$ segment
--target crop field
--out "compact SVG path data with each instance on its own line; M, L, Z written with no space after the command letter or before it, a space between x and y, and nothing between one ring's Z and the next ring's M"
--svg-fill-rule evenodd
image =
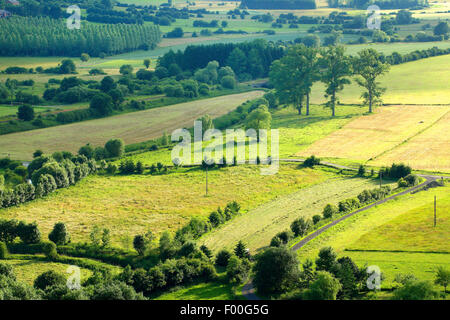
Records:
M450 142L449 134L444 134L450 132L450 112L447 112L437 123L409 140L405 143L390 151L382 155L373 161L369 161L369 164L379 165L391 163L397 161L405 163L418 170L428 170L440 172L450 172L450 152L448 147Z
M271 238L277 233L289 228L292 221L300 217L309 218L316 214L320 214L327 203L332 203L336 204L341 200L355 196L363 190L376 187L378 181L370 179L347 177L342 177L328 173L328 179L318 184L304 188L292 193L279 196L271 201L267 202L244 214L235 218L219 228L201 238L200 241L212 249L217 250L225 247L232 248L239 240L243 240L253 253L257 250L269 245Z
M378 265L386 278L385 283L381 286L390 287L396 274L403 273L412 273L421 280L432 280L437 265L450 266L450 254L436 252L450 252L450 246L447 240L449 221L450 188L447 182L446 187L438 187L412 194L405 195L393 200L360 213L330 228L298 251L299 259L303 261L308 258L315 259L320 248L327 246L333 247L340 256L349 256L362 266L366 265ZM438 218L436 228L433 227L433 205L435 194L438 200L437 214ZM373 252L364 250L378 250Z
M382 99L385 104L450 104L450 86L449 82L444 80L450 78L450 69L443 67L450 64L450 55L443 55L445 56L433 57L424 60L414 61L391 67L389 73L380 79L381 86L388 88ZM359 104L363 101L360 98L362 90L353 80L351 85L347 85L342 92L338 95L342 104ZM326 102L324 95L324 87L322 83L316 83L313 87L312 91L311 102L319 104Z
M87 178L74 187L59 190L50 196L23 205L19 207L7 209L2 212L2 217L37 222L44 235L48 234L55 223L59 221L66 223L74 241L86 241L94 225L110 229L113 241L116 245L124 238L150 230L158 235L165 230L174 231L193 216L204 216L231 201L238 201L245 211L283 194L287 194L310 185L325 181L330 175L320 170L298 169L296 164L282 165L277 175L259 175L260 168L254 165L236 166L210 171L208 176L209 192L205 197L205 173L197 168L189 169L181 169L176 173L166 175L94 176Z
M362 116L350 122L341 129L334 132L323 139L317 141L305 150L298 153L298 155L315 155L325 157L353 159L364 161L375 159L377 164L390 165L392 160L407 160L405 155L402 159L389 156L392 152L396 153L396 147L407 148L411 154L416 151L423 156L416 158L416 164L420 164L422 169L432 169L436 166L445 169L450 167L449 159L447 155L447 148L440 149L438 147L449 143L448 136L443 135L439 128L444 129L448 127L448 114L450 107L444 106L390 106L378 108L375 114ZM420 153L425 138L429 147L437 151L438 154ZM422 144L406 141L408 139L421 141ZM384 161L377 159L378 155L382 157ZM439 163L434 159L439 158Z
M162 136L164 130L171 131L180 128L193 126L193 121L208 113L213 118L228 113L244 102L263 95L262 91L253 91L244 93L219 97L158 108L100 119L30 131L4 135L0 137L0 150L8 150L13 158L27 160L38 147L48 153L64 150L75 152L83 145L90 143L94 145L102 145L113 137L122 138L127 144L145 141Z

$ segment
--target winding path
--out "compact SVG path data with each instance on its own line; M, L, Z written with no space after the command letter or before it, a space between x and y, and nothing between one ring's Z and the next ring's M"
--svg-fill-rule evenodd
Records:
M378 201L345 215L322 227L301 240L292 247L291 246L291 250L297 251L319 235L340 222L356 214L393 199L406 194L410 193L419 189L431 183L432 182L442 178L448 178L450 177L442 176L429 175L417 174L421 177L426 179L424 182L416 186L410 188L404 191ZM242 295L248 300L261 300L256 294L252 281L247 282L242 289ZM332 167L339 169L344 169L353 171L357 171L357 169L351 167L335 164L329 162L321 161L321 165ZM281 162L298 162L300 163L304 161L304 159L280 159Z

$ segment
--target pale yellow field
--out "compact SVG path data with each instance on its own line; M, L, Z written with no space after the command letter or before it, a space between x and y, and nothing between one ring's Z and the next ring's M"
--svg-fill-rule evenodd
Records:
M122 138L126 144L141 142L160 137L165 130L169 133L178 128L192 127L195 120L208 113L213 118L226 114L234 109L243 102L262 96L262 90L244 93L224 96L179 104L105 118L35 130L4 135L0 136L0 150L8 150L12 159L30 160L35 149L40 149L47 153L64 150L74 152L87 143L97 146L102 145L111 138Z
M448 116L442 117L450 111L450 106L390 106L378 108L374 114L362 116L350 122L341 129L314 143L308 148L296 155L301 156L315 155L322 157L333 157L366 161L381 156L377 164L390 164L394 161L406 160L410 153L427 145L433 152L424 152L421 156L417 156L415 164L424 169L432 169L436 165L432 162L439 158L439 168L450 167L450 159L448 155L448 148L442 147L450 143L448 132ZM388 151L396 152L395 148L399 146L409 138L415 143L410 145L410 140L401 148L408 148L408 152L392 153ZM437 127L429 130L425 136L418 134L432 125Z
M415 169L424 169L442 172L450 172L450 112L447 112L445 116L440 119L436 124L431 127L402 145L372 161L368 163L377 165L395 162L403 162L409 165Z

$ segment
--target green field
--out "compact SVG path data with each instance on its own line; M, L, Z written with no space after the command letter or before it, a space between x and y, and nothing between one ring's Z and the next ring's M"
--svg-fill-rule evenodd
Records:
M109 228L114 243L118 244L125 238L150 230L157 235L166 230L174 231L185 223L191 216L207 216L219 206L224 206L231 201L239 201L244 212L277 197L326 180L331 175L320 170L298 169L295 164L281 166L279 173L275 175L260 175L259 167L254 165L236 166L210 171L208 176L209 192L205 197L205 173L197 168L189 169L179 169L179 172L166 175L92 176L69 188L59 190L47 197L16 207L1 210L2 217L37 222L44 236L50 232L56 222L62 221L67 224L74 242L87 241L94 225Z
M75 152L83 145L90 143L96 146L102 145L111 138L122 138L127 144L145 141L160 137L165 130L169 133L176 129L186 127L192 127L195 120L206 114L214 118L225 114L233 110L239 105L247 100L253 99L262 95L262 91L254 91L238 94L218 97L136 112L105 118L35 130L4 135L0 136L0 150L8 150L12 158L27 160L31 159L33 152L38 148L47 153L64 150Z
M277 233L289 228L292 221L300 217L310 218L314 215L321 213L326 204L331 203L337 204L341 200L355 196L363 190L376 187L378 180L337 176L327 172L328 179L312 186L303 188L295 192L288 194L284 194L271 201L264 203L243 215L237 217L232 220L213 232L201 238L201 242L215 250L225 247L230 248L234 246L239 240L243 240L253 253L258 249L268 246L272 237Z
M450 104L450 83L444 79L450 79L450 69L442 67L450 64L450 55L443 55L445 56L433 57L422 60L410 62L399 65L393 66L387 75L380 79L381 85L387 88L386 94L382 97L384 104ZM346 86L339 95L342 104L361 104L360 96L362 91L360 87L354 82L350 85ZM324 103L326 100L324 96L324 87L322 83L316 83L313 87L311 101L314 103Z
M168 293L162 294L153 300L235 300L236 296L234 293L234 288L229 284L225 282L224 283L218 282L211 282L209 283L204 283L188 286L184 288L174 290Z
M446 187L438 187L412 194L405 195L393 200L360 213L330 228L298 251L299 260L303 261L308 258L315 259L320 248L327 246L333 247L340 256L350 256L360 265L378 265L386 278L382 287L390 287L396 274L403 273L413 273L419 278L425 280L432 280L437 266L441 265L450 266L450 255L436 252L450 252L448 237L450 187L447 183ZM433 203L435 194L438 200L438 226L433 228ZM365 251L366 250L377 250L377 252Z
M11 265L18 280L33 285L34 280L41 274L51 270L69 277L69 274L65 272L67 272L69 265L61 263L45 261L43 255L41 260L33 256L21 255L13 255L11 259L5 260L0 261ZM84 268L80 268L81 281L84 281L92 275L92 271Z

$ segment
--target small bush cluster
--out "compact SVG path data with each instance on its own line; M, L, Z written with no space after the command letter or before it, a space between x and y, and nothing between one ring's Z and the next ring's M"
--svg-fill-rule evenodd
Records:
M409 174L403 178L400 178L397 183L399 188L404 188L414 186L419 184L419 178L417 175L411 174Z
M380 175L384 178L398 179L403 178L409 175L412 171L411 167L408 166L401 163L402 164L397 164L393 163L390 168L386 167L387 168L383 168L379 171L379 175Z
M313 154L312 156L308 157L303 163L304 166L307 167L313 167L320 164L320 159L315 157Z
M220 207L215 211L210 214L208 219L212 227L217 227L222 224L229 220L240 212L240 205L235 201L228 203L223 210Z
M26 223L22 221L12 220L0 220L0 242L3 242L7 244L14 242L18 236L24 244L38 244L41 240L41 234L36 223Z

